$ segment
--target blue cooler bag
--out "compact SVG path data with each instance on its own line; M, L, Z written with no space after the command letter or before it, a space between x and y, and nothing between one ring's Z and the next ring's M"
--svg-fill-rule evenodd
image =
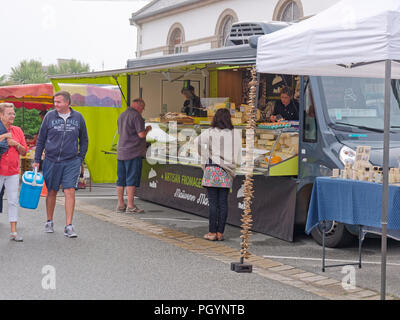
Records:
M44 182L43 175L37 172L37 168L33 171L27 171L23 174L22 179L22 184L19 197L19 203L21 207L29 209L36 209L38 205L40 198L41 193Z

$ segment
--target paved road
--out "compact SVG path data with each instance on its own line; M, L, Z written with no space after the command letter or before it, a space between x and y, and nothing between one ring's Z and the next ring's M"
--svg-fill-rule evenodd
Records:
M9 227L6 214L0 214L0 299L308 299L321 299L321 297L286 284L255 274L232 274L227 264L173 245L98 219L78 211L74 221L79 236L76 240L63 237L64 214L62 206L57 205L54 234L43 234L44 202L42 198L37 211L21 209L19 227L25 241L21 244L8 241ZM321 247L301 231L296 232L295 242L290 243L261 234L253 234L251 249L252 253L310 272L341 281L344 276L341 268L327 269L326 273L321 273ZM134 216L143 221L177 230L199 238L207 232L208 222L202 217L167 208L137 199L137 204L146 209L147 214ZM356 271L356 285L376 291L380 290L380 239L367 239L363 248L363 268ZM91 193L88 189L78 192L79 202L113 210L117 204L114 188L94 186ZM400 242L389 241L387 292L400 297ZM357 256L357 244L348 248L340 249L328 249L328 258L346 261L355 260ZM46 290L42 289L42 269L47 264L56 269L56 290ZM240 229L228 225L224 245L240 249Z
M341 268L328 268L326 272L322 274L321 267L322 248L310 237L305 235L303 229L298 229L295 234L295 240L292 244L263 234L255 233L252 237L251 252L259 256L263 256L307 271L342 281L344 275ZM207 219L147 202L138 199L137 204L146 209L147 213L141 218L145 221L169 227L201 238L207 231L208 224ZM362 247L363 265L362 269L355 268L357 286L374 290L380 292L381 280L380 252L381 243L379 238L367 238ZM389 239L388 243L387 274L387 293L400 297L400 242ZM327 259L333 259L328 264L339 264L351 261L355 262L358 258L358 247L356 241L351 247L336 249L327 248ZM93 199L91 193L87 190L81 193L87 203L93 203L112 210L116 205L116 201L113 188L93 188L92 195L100 192L104 195L108 195L107 199ZM225 235L225 244L233 248L240 248L240 228L228 226Z
M268 279L257 274L237 274L230 271L228 264L190 252L186 250L80 213L78 208L74 221L78 235L78 239L68 239L63 235L64 217L63 208L57 204L55 216L55 234L46 234L42 231L45 218L44 199L41 199L38 210L20 210L19 230L25 240L22 244L8 241L9 226L6 214L0 214L0 299L272 299L322 299L317 295ZM84 200L98 205L114 207L116 200L106 196L111 190L97 188ZM45 290L42 286L43 279L49 276L42 273L43 267L48 265L55 270L56 288ZM145 217L149 218L161 215L165 218L164 209L153 209ZM194 231L201 235L205 229L207 224L201 223ZM186 219L192 219L197 217L180 213ZM232 233L230 237L236 236L237 230ZM81 191L80 196L87 194Z

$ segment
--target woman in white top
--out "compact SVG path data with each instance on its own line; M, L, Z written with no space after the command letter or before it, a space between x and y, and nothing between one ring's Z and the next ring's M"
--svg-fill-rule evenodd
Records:
M209 204L209 233L204 236L205 239L213 241L218 240L222 241L224 237L223 235L228 213L228 196L233 183L233 180L236 174L236 166L240 163L241 153L241 143L242 141L241 130L234 130L232 125L230 113L228 109L221 109L216 112L210 128L202 132L200 136L196 138L195 143L198 147L201 158L204 173L202 181L202 186L207 188Z

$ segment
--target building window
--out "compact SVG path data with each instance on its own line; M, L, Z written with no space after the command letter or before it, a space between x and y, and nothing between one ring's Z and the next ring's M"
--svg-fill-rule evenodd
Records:
M176 24L171 27L168 38L168 54L173 54L182 53L183 49L184 35L182 26Z
M277 7L276 7L273 19L281 21L290 22L298 20L303 16L303 8L300 0L280 0L278 3Z
M232 25L234 21L234 19L233 17L229 15L224 18L222 25L220 37L220 41L219 46L221 47L225 46L227 39L229 36Z
M226 45L226 42L230 34L232 24L238 21L238 17L235 12L231 9L227 9L221 13L217 22L215 36L216 34L216 42L212 45L215 47L222 47Z
M170 54L183 52L182 51L182 32L180 29L176 28L172 33L170 40Z

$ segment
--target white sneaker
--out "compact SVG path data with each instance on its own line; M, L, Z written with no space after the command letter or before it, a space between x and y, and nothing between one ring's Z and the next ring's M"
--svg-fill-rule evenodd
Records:
M18 232L13 232L11 233L10 234L10 240L12 240L18 242L23 242L23 238L16 233Z
M54 226L53 221L47 221L45 224L45 231L43 232L49 233L53 233L54 231Z
M70 238L76 238L77 236L77 234L75 233L73 225L69 225L65 227L64 231L64 235Z

